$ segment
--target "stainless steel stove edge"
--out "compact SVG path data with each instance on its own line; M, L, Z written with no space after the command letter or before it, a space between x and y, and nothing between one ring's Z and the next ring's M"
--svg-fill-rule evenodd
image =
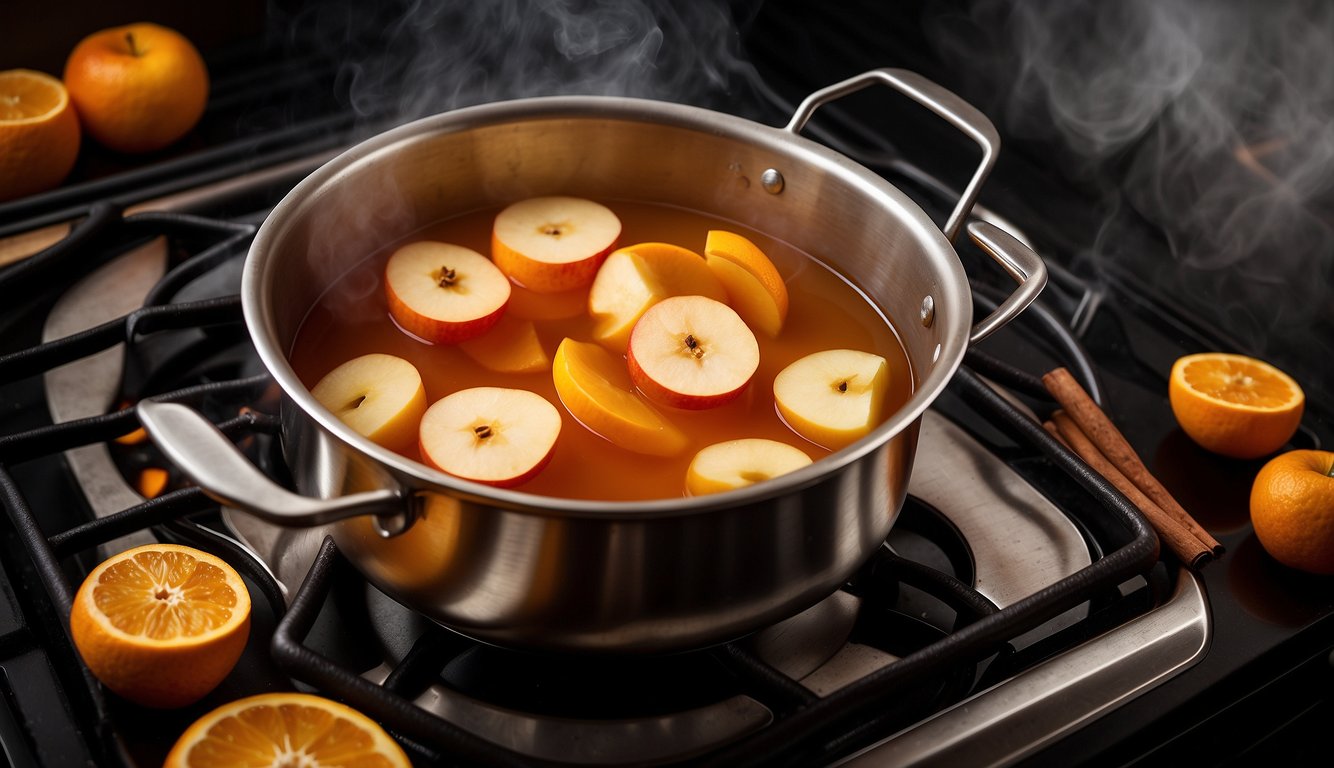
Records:
M836 763L840 766L1006 766L1038 751L1198 663L1210 645L1212 630L1208 605L1201 580L1182 568L1174 593L1164 605L993 687L986 689L938 714Z

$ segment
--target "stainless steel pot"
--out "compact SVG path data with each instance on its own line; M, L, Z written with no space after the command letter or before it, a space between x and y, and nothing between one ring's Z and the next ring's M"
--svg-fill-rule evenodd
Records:
M949 92L910 72L877 69L810 95L783 129L693 107L621 98L571 97L527 99L454 111L408 124L360 144L323 166L291 191L262 225L245 263L242 295L246 322L261 359L283 390L284 447L303 497L268 482L198 415L182 406L144 402L139 415L154 440L214 498L282 525L328 525L342 552L381 590L459 632L499 644L568 651L661 652L726 641L798 612L836 589L885 540L904 499L921 416L951 378L967 347L1017 315L1046 283L1041 259L1013 238L982 221L969 224L968 234L1020 281L1020 288L992 315L973 326L969 284L950 242L965 220L999 146L995 130L980 113ZM353 432L314 400L286 359L303 318L327 286L368 254L432 221L466 211L544 194L655 201L718 214L792 243L837 268L882 308L901 334L916 382L909 403L859 442L809 467L765 483L725 494L627 504L548 498L461 481L390 452ZM942 232L907 196L875 174L799 134L820 105L874 83L892 86L937 113L980 144L983 159Z

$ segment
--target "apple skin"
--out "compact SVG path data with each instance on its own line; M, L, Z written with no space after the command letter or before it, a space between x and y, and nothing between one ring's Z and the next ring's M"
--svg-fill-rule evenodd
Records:
M889 376L887 361L883 357L858 350L837 349L817 352L794 361L775 376L773 386L775 405L784 422L798 434L816 444L831 450L838 450L865 436L882 421Z
M812 463L811 459L804 451L782 442L759 438L744 438L713 444L699 451L689 465L686 477L686 491L693 496L735 490L797 470Z
M511 488L532 480L547 466L554 454L562 423L558 410L546 399L530 391L496 387L478 387L454 392L431 405L421 419L418 446L423 462L442 472L493 487ZM496 441L483 448L483 441Z
M736 399L747 387L759 365L759 347L754 335L735 312L724 304L703 296L679 296L665 299L649 308L635 325L627 350L627 365L631 381L651 400L668 406L691 410L715 408Z
M419 241L400 247L386 262L384 283L387 303L391 317L402 330L424 341L435 344L454 344L486 334L505 313L511 294L510 283L495 265L484 256L461 246L431 241ZM452 269L456 276L450 285L443 285L445 268Z
M401 358L383 354L373 353L349 360L326 374L310 391L313 397L356 432L391 450L404 451L411 447L427 404L425 391L420 374L411 363Z
M619 219L609 208L582 198L556 196L527 199L510 205L497 215L492 234L492 258L501 271L526 289L538 293L561 293L585 287L591 283L604 260L615 248L622 229Z

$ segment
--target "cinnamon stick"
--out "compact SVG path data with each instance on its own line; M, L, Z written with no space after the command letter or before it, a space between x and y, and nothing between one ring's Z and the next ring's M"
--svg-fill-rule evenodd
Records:
M1184 563L1196 570L1212 557L1212 550L1193 533L1165 512L1110 462L1086 436L1075 422L1062 411L1057 411L1044 426L1078 455L1093 469L1105 478L1142 512L1159 535L1162 542Z
M1066 368L1058 368L1042 376L1044 385L1093 445L1128 479L1165 512L1190 531L1216 556L1224 551L1223 546L1192 518L1150 472L1121 433Z

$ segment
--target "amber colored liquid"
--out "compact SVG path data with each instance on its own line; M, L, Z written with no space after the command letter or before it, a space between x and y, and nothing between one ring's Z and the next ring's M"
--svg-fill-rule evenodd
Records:
M653 405L690 438L690 448L671 459L628 452L586 429L562 408L550 373L500 374L484 369L456 347L427 344L400 331L388 315L382 284L384 261L400 243L393 243L338 280L322 297L302 325L291 353L291 362L300 379L311 388L329 371L351 358L377 351L401 357L418 367L431 403L455 391L476 386L500 386L530 390L548 399L562 413L563 425L551 462L539 475L516 490L542 495L598 500L643 500L683 496L687 466L697 451L716 442L747 437L769 438L797 446L817 461L830 452L804 439L784 424L774 405L772 383L778 371L805 355L826 349L847 348L876 353L888 361L890 380L885 416L900 408L912 392L912 378L907 357L888 321L859 290L815 259L788 244L742 226L693 211L645 203L601 201L620 217L623 227L620 245L654 241L671 243L702 253L708 229L727 229L748 237L768 255L785 279L791 302L783 331L776 340L757 333L761 356L760 366L745 392L736 400L715 409L692 411ZM428 226L401 242L427 239L459 244L487 255L495 209L474 212ZM582 314L571 319L535 322L544 348L551 356L564 337L591 342L592 319ZM408 457L421 460L414 450Z

